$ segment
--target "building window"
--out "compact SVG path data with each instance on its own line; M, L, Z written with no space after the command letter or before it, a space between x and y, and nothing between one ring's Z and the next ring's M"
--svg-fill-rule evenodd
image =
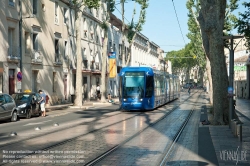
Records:
M14 43L14 29L13 28L9 28L8 31L8 42L9 46L8 55L13 55L14 51L13 52L14 46L13 47Z
M59 40L57 39L55 39L55 53L58 54L59 54Z
M85 57L87 57L86 54L86 48L82 48L82 59L84 60L88 59Z
M116 46L117 45L113 44L113 52L116 52Z
M66 24L67 20L67 8L64 8L64 24Z
M123 45L119 44L119 58L122 59L122 46Z
M93 23L94 22L90 21L90 31L92 41L94 38L94 32L93 27Z
M96 44L99 44L99 37L100 36L96 35Z
M56 72L53 72L53 80L52 91L55 92L56 92L56 84L55 86L56 82Z
M24 42L25 46L25 53L29 53L30 51L30 33L29 32L25 32L25 44Z
M55 2L55 23L58 24L59 22L59 9L58 2Z
M37 33L33 33L33 50L38 51L38 34Z
M57 39L55 39L55 62L60 62L59 55L59 40Z
M90 48L90 53L91 61L94 62L93 50L91 49Z
M98 77L96 77L96 84L97 86L100 82L100 78Z
M84 33L84 37L87 38L87 22L85 17L83 20L83 27Z
M13 0L9 0L9 6L10 6L14 7L15 5L15 1Z
M87 69L88 67L88 61L87 60L83 60L83 69Z
M64 48L64 57L66 58L68 55L68 42L66 40L64 43L65 50Z
M125 61L127 61L127 56L128 58L127 51L127 47L124 48L125 52Z
M37 13L37 8L38 10L37 5L37 0L33 0L33 14L36 15Z

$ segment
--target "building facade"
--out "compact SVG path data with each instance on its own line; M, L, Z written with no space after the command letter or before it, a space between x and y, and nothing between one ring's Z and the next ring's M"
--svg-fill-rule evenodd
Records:
M1 20L0 45L0 92L4 92L10 94L28 89L33 91L44 90L49 99L47 104L57 104L63 102L70 102L75 92L76 74L76 48L75 11L71 8L68 0L24 0L20 1L16 0L4 0L0 2L0 16ZM101 84L101 72L102 66L104 30L100 27L105 19L106 4L103 0L101 7L97 9L91 9L84 7L82 11L81 24L80 28L81 34L82 71L83 83L82 87L84 100L89 100L96 97L96 88L97 84ZM118 96L118 74L122 66L122 48L125 48L125 61L129 61L128 66L150 66L156 69L160 69L161 53L159 46L140 33L136 33L136 38L130 50L128 40L123 38L121 30L122 22L113 15L111 15L110 24L108 32L108 43L107 54L110 52L116 52L117 75L113 78L108 78L107 92L114 96ZM109 73L109 62L107 58L107 73ZM18 73L22 73L22 79L16 77ZM127 58L130 52L132 57Z
M8 93L12 94L18 90L16 86L17 84L16 74L20 71L20 57L19 36L19 15L18 11L19 7L18 4L13 1L5 0L1 1L0 2L0 18L1 22L0 31L0 82L0 92Z

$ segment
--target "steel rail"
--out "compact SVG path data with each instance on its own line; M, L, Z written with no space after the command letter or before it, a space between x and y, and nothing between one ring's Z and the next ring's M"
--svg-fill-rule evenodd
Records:
M132 136L118 144L108 150L94 159L85 164L85 166L92 166L97 163L99 162L109 155L113 152L117 150L120 147L134 138L140 134L144 131L160 122L160 121L164 119L171 113L179 107L179 105L175 107L160 118L154 122L150 123L148 126L141 130L136 133ZM183 103L188 100L191 96L193 96L193 94L186 99L183 102ZM198 91L194 92L197 93L197 92Z
M185 120L176 134L173 139L173 141L170 145L170 148L169 145L166 149L164 154L165 154L161 162L159 162L161 163L157 165L162 166L166 165L167 159L171 153L172 150L175 145L178 141L180 137L183 132L183 131L188 123L193 113L196 106L195 104L192 109L189 113L189 114ZM195 102L196 104L199 99L202 92L201 92L198 97L196 101Z

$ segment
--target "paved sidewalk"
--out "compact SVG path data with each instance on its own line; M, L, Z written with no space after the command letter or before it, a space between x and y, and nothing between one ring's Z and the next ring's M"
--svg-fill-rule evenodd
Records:
M223 165L221 166L228 165L250 165L250 100L242 99L236 99L236 112L240 120L243 124L242 125L242 143L239 139L239 138L234 136L231 129L230 130L228 125L224 126L215 126L209 125L209 133L208 131L206 137L211 137L214 148L217 158L219 165Z
M49 111L64 110L64 109L75 108L87 109L91 107L98 106L107 106L115 104L118 104L119 103L119 99L117 98L113 98L114 103L108 103L110 102L103 103L100 101L96 100L84 101L83 105L81 107L77 106L73 106L75 105L73 103L69 103L68 101L68 103L58 104L54 105L46 106L46 110Z

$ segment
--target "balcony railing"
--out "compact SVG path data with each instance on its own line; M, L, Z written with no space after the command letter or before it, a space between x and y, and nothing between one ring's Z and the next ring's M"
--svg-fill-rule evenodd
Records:
M42 64L43 60L43 56L42 56L40 51L34 50L32 54L32 56L31 60L33 64Z
M63 65L62 64L62 56L59 54L55 54L55 56L54 65L59 66Z
M20 48L19 46L13 46L9 48L8 49L8 55L7 59L8 61L17 62L20 60L20 50L19 52Z

